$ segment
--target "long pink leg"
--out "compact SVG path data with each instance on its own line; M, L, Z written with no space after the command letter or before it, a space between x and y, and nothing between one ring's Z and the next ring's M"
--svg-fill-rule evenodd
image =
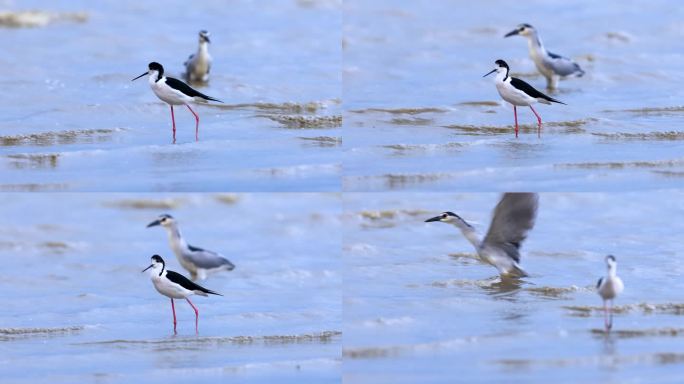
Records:
M186 299L191 306L194 310L196 315L196 333L198 333L198 317L199 315L198 310L187 297Z
M541 118L539 115L531 105L530 106L530 107L537 118L538 120L538 136L539 138L541 134L542 122Z
M517 108L514 104L514 109L515 127L515 133L517 139L518 137L518 132L519 128L518 127L517 112Z
M196 141L198 141L198 133L199 117L192 109L187 103L186 105L190 111L191 111L194 116L196 120Z
M175 334L177 333L176 328L177 323L176 319L175 308L173 298L171 298L172 311L173 315L174 335Z
M610 328L608 320L608 313L607 300L604 300L603 308L604 310L604 326L607 332L611 329Z
M170 105L172 118L173 134L173 141L175 144L176 140L176 129L174 113L173 105Z

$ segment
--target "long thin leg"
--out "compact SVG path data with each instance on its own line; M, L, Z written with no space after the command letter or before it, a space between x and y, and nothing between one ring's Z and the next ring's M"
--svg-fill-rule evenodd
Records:
M191 111L194 116L196 120L196 141L198 141L198 131L199 121L199 117L192 109L187 103L186 105L190 111Z
M530 107L537 118L538 122L538 136L539 138L541 134L542 122L541 118L534 108L530 105Z
M176 328L177 323L176 319L175 308L173 298L171 298L172 311L173 315L174 335L175 334L177 333Z
M604 326L607 332L608 330L609 332L608 319L608 313L607 300L604 300L603 302L604 316Z
M198 333L198 319L199 315L198 310L187 297L186 299L191 306L194 310L196 315L196 333Z
M517 139L518 137L518 132L519 128L518 127L517 112L517 108L514 104L514 110L515 128L515 135Z
M176 140L176 129L174 112L173 105L170 105L171 111L172 120L173 132L173 141L175 144Z
M608 316L608 328L609 332L612 328L613 318L613 301L611 298L610 302Z

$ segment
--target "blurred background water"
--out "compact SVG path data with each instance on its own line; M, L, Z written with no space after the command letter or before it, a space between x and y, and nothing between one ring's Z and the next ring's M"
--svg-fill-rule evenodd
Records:
M431 1L353 0L344 2L344 190L361 192L391 190L442 191L490 191L523 190L552 191L613 191L680 187L684 173L684 133L683 75L684 54L680 47L684 32L684 8L667 1L588 1L553 2L538 0L519 2L497 0L478 2L455 0ZM518 119L523 126L520 138L515 139L513 109L501 100L491 78L481 78L494 67L494 60L503 59L509 63L512 73L545 92L545 83L529 57L526 39L519 37L502 37L522 22L535 26L548 50L573 58L586 70L586 76L562 81L552 96L568 104L536 107L545 123L541 139L536 136L536 120L529 108L518 108Z
M3 382L19 383L128 382L166 383L180 380L206 384L224 380L258 383L338 382L341 374L341 275L340 196L332 194L262 194L137 194L2 194L0 208L0 295L3 309L0 315L0 370ZM191 298L199 310L199 335L195 335L193 310L184 300L177 300L178 334L174 337L170 302L155 290L147 273L140 272L150 264L150 255L160 253L170 269L187 275L169 249L166 232L158 227L144 227L164 211L175 216L190 244L220 252L237 266L233 272L212 275L200 284L225 295Z
M346 383L454 383L548 383L678 383L684 366L682 281L684 248L681 241L684 200L681 192L647 192L641 193L541 193L538 219L522 249L522 265L530 275L516 284L502 284L496 269L475 259L475 250L454 226L423 221L444 211L454 211L484 234L488 228L491 212L498 201L499 194L393 193L345 193L344 254L344 359L343 376ZM613 331L607 336L603 331L602 301L594 289L597 280L606 273L604 256L613 253L618 260L618 274L625 282L625 292L615 300L616 310Z
M5 191L324 191L340 189L341 97L341 12L338 1L320 0L226 1L54 1L29 0L0 2L0 42L3 92L0 107L0 190ZM209 84L197 89L226 103L195 107L200 117L200 142L194 142L194 116L185 108L176 108L178 144L172 145L170 108L154 96L145 78L131 83L131 79L146 71L148 62L159 61L169 76L180 77L186 57L197 50L198 30L207 29L211 34L210 52L214 60Z

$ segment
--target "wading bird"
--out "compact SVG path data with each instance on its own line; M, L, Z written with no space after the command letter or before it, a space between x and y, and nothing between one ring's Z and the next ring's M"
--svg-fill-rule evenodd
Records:
M489 229L483 240L481 239L475 228L453 212L444 212L438 216L426 220L426 222L440 222L450 224L459 229L466 238L475 248L480 259L496 267L502 277L523 277L528 275L520 266L520 246L525 239L529 230L533 228L535 222L538 205L538 195L534 193L505 193L495 208Z

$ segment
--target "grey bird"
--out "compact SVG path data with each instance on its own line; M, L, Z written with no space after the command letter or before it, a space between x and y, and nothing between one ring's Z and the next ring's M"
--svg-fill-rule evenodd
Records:
M512 31L506 34L504 37L519 35L527 38L530 58L533 60L538 70L546 79L548 89L555 89L559 78L562 77L572 76L581 77L585 73L577 63L566 57L547 51L542 42L536 29L529 24L521 24Z
M624 285L620 277L617 276L617 265L616 258L612 255L608 255L605 259L607 270L607 275L599 279L596 286L598 294L602 297L603 301L604 315L604 324L607 332L611 330L612 326L612 320L613 300L624 290Z
M534 227L538 205L538 195L534 193L504 193L494 210L492 220L488 232L482 240L474 227L452 212L444 212L438 216L426 220L426 222L441 222L453 225L460 230L465 237L475 248L480 259L496 267L502 277L523 277L528 275L520 266L520 246L527 236L528 232Z
M197 53L190 55L184 64L186 69L185 76L187 81L194 82L207 82L209 79L209 75L212 63L212 59L209 53L208 48L210 43L209 32L205 30L199 31L199 45Z
M215 252L196 247L188 244L182 236L177 222L171 215L165 214L161 214L158 219L148 224L147 227L160 226L166 229L169 238L170 246L182 267L190 273L193 280L199 279L204 280L208 274L221 271L232 271L235 267L231 262L221 255Z

